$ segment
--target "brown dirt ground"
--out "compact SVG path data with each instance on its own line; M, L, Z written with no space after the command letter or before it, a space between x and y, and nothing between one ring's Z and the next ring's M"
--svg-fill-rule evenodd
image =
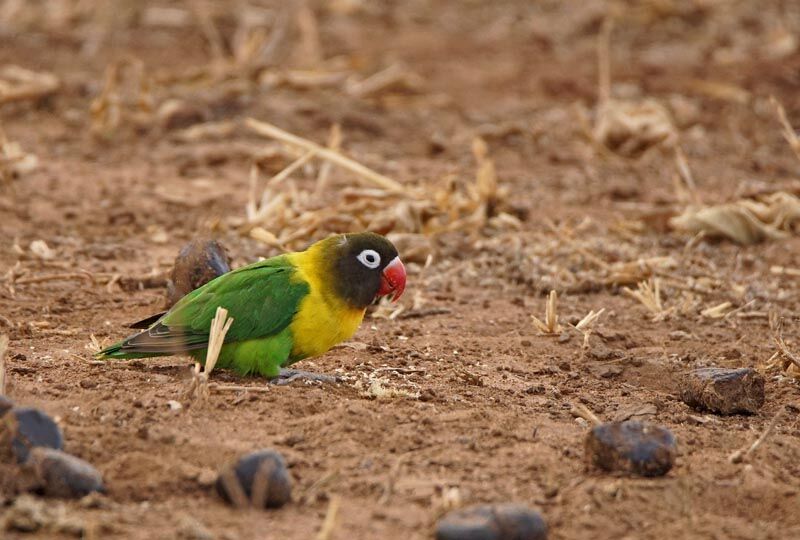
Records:
M477 239L458 231L436 238L436 263L422 276L414 266L404 302L419 294L446 313L415 318L368 319L354 339L368 348L342 347L299 367L347 376L340 386L296 384L259 393L214 392L205 406L182 399L191 366L182 358L90 363L90 334L106 344L127 334L123 325L160 309L163 289L136 286L140 277L167 270L181 244L198 235L217 235L239 264L276 253L226 223L244 215L251 159L240 150L263 142L243 128L218 141L180 143L165 129L125 123L106 140L91 136L88 111L110 62L134 54L152 74L208 65L208 44L192 20L173 27L144 23L140 13L157 2L118 2L116 8L63 20L56 8L94 2L34 2L15 13L11 1L0 25L0 63L53 72L63 84L53 97L4 105L0 110L5 135L39 157L40 168L0 187L0 329L11 337L8 365L11 398L55 415L65 431L66 449L102 470L110 493L100 508L61 502L92 538L199 538L198 527L226 539L307 539L317 534L332 497L341 498L333 539L426 538L456 488L462 503L519 501L541 509L555 538L800 538L800 426L795 408L746 464L730 464L727 456L755 439L779 409L800 399L798 380L767 370L767 402L757 416L716 417L689 410L676 396L678 374L705 365L762 367L776 349L765 317L703 318L698 311L727 300L747 311L775 310L787 318L787 341L796 343L797 277L770 273L770 266L800 267L799 237L747 247L705 239L687 246L690 237L664 229L654 217L677 208L672 153L656 148L634 161L594 149L576 118L579 103L592 110L597 98L596 40L608 7L604 2L314 2L322 56L343 58L348 68L364 76L399 60L423 79L422 90L355 98L336 88L199 87L184 93L215 121L252 115L322 143L332 123L341 122L347 154L404 183L475 176L470 140L478 133L488 142L500 180L527 215L520 231L484 229ZM670 106L703 201L718 202L736 198L742 187L800 178L800 164L784 140L766 97L773 93L783 102L794 125L800 125L800 9L795 2L704 1L622 2L612 39L614 94L653 97ZM569 412L579 402L607 421L650 403L658 411L648 418L673 430L681 448L675 468L661 479L624 478L587 471L582 448L587 425ZM277 512L236 511L224 505L206 484L206 477L237 454L272 446L286 455L295 484L295 501ZM576 283L573 276L596 269L595 257L609 263L662 255L679 259L678 278L663 284L667 307L685 298L681 284L710 283L689 308L658 321L618 287ZM574 322L592 309L607 309L584 355L577 332L559 340L535 332L528 316L544 314L544 292L559 288L561 320ZM97 276L120 274L118 285L79 279L14 284L8 275L26 277L85 270ZM227 40L236 25L232 12L268 2L228 2L214 21ZM374 399L364 393L374 379L413 395ZM302 64L291 39L276 60L280 68ZM28 249L34 240L44 240L58 258L43 262ZM67 533L6 531L3 538L59 538ZM263 385L218 372L213 378L226 383ZM712 81L735 93L703 89L695 80ZM412 374L375 370L386 367L413 368ZM343 185L352 179L339 170L333 179ZM184 409L171 411L168 400L182 400ZM199 189L196 178L214 181Z

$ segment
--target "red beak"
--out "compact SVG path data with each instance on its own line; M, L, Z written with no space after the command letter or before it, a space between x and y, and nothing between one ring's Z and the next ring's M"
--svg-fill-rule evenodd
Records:
M383 270L381 278L381 284L377 296L381 297L389 294L393 294L392 301L395 302L399 299L405 289L406 281L406 272L403 264L399 257L395 257Z

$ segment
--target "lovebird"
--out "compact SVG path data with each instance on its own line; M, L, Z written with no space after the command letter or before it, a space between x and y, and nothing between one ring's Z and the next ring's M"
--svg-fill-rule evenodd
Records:
M284 376L284 368L300 360L321 355L337 344L352 337L362 322L367 306L382 296L391 295L396 302L406 287L406 271L394 245L383 236L372 233L351 233L331 236L313 244L304 251L284 254L245 266L221 275L183 297L168 310L132 325L146 329L96 353L98 359L125 359L187 354L200 363L205 362L211 324L219 305L227 310L234 321L225 337L216 366L231 369L243 375L259 375L272 379Z

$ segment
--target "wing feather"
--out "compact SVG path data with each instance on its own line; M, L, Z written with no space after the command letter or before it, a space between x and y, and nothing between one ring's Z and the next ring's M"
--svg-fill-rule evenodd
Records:
M265 337L279 333L290 324L309 288L307 283L295 279L296 270L286 257L282 256L249 265L220 276L185 296L150 327L122 342L118 350L123 353L174 354L207 348L211 323L219 306L226 308L234 321L225 339L226 343Z

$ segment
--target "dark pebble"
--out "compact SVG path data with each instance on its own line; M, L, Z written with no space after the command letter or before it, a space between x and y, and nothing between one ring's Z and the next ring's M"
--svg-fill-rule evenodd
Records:
M705 410L715 413L725 415L741 413L748 414L755 414L765 402L765 382L764 377L752 368L731 369L725 368L701 368L693 371L684 376L681 382L681 399L689 406L699 410Z
M234 464L230 464L221 471L216 483L216 489L218 493L225 501L238 506L249 504L258 508L278 508L287 503L291 497L291 480L283 457L277 452L273 450L262 450L243 456Z
M607 471L632 473L643 476L660 476L666 474L673 466L677 452L676 440L669 430L658 426L636 421L624 421L604 424L594 427L587 436L585 445L587 459L590 465Z
M63 437L60 429L53 419L38 409L30 408L13 408L2 416L0 423L0 446L9 447L11 452L18 463L22 463L27 460L31 449L35 447L46 447L60 450L63 446Z
M538 512L521 505L507 504L481 505L473 506L451 512L442 518L436 526L436 540L545 540L547 536L547 527L543 519Z
M230 259L225 249L219 242L211 240L194 240L183 247L175 261L167 287L166 307L169 308L185 295L221 275L230 271Z
M37 483L36 490L47 496L63 498L81 498L93 492L105 492L102 476L92 465L85 461L61 451L48 448L35 448L30 451L28 460L25 465L32 470Z

